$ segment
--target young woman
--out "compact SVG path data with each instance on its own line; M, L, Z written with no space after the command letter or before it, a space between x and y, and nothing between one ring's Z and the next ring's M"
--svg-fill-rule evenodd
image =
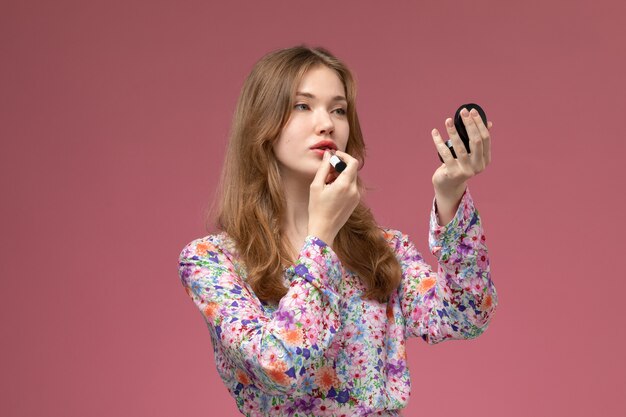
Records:
M432 345L450 339L477 338L487 327L497 305L497 294L489 273L489 261L480 217L467 188L467 180L484 169L490 162L490 133L478 115L464 112L463 118L471 139L471 151L468 155L449 118L445 123L458 159L453 158L436 129L432 132L435 145L444 160L432 178L435 194L430 215L429 247L438 260L438 270L435 274L405 234L396 230L379 227L360 198L363 187L357 174L366 153L355 106L355 85L349 69L325 49L297 47L271 52L258 62L244 84L236 111L221 181L217 218L220 232L192 241L181 251L178 272L186 290L208 324L219 374L245 416L397 416L410 398L409 371L406 364L406 339L416 335ZM338 174L328 161L331 150L348 164L344 171Z

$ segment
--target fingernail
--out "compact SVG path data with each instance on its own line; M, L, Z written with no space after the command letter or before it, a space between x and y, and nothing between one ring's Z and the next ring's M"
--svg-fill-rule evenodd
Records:
M470 113L473 116L478 116L478 113L476 109L472 109Z
M451 127L453 126L452 120L450 119L446 119L446 123L445 121L446 126Z
M466 108L463 108L461 112L461 115L465 117L469 116L469 113Z

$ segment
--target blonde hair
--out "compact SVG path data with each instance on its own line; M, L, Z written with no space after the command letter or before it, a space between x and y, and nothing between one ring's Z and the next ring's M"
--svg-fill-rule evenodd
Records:
M218 228L226 232L234 242L247 270L247 281L259 299L276 303L288 292L283 283L284 268L292 264L286 240L281 234L282 217L284 213L284 195L277 162L273 152L273 145L290 117L297 86L306 72L316 66L323 65L335 71L344 85L346 92L349 133L346 152L364 162L365 147L355 106L356 86L351 73L345 65L325 49L298 46L268 53L256 64L243 85L234 116L227 152L217 196L216 220ZM333 249L344 266L358 275L367 288L363 297L385 302L400 282L401 268L392 250L387 243L370 210L361 201L334 240ZM358 187L363 190L363 183L357 178Z

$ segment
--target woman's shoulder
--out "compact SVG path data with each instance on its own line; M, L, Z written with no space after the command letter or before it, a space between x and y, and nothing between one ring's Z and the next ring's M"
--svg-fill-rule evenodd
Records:
M180 258L197 259L200 257L210 257L226 256L231 257L235 250L235 246L229 236L224 232L218 232L216 233L207 235L193 240L186 244L181 251Z
M220 232L211 234L193 240L184 246L179 255L179 268L185 268L210 267L215 268L232 273L236 280L243 279L247 276L244 265L240 258L233 241L226 232Z
M392 249L397 250L409 240L407 235L401 231L396 229L385 227L380 227L381 232L383 236L389 245Z

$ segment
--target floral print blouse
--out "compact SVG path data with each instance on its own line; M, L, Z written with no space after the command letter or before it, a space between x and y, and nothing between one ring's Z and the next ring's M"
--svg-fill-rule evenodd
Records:
M438 271L434 273L405 234L393 229L380 229L402 266L402 282L387 303L360 299L365 288L358 277L344 268L331 248L314 236L308 236L295 264L285 270L284 277L288 292L276 305L260 302L246 282L246 273L232 242L224 232L194 240L183 248L179 260L179 275L186 291L202 314L210 333L218 372L243 415L250 416L362 416L369 415L398 416L410 398L410 377L407 365L406 339L414 335L431 344L453 339L472 339L485 331L497 305L497 293L490 276L489 259L480 217L467 188L454 218L445 226L439 226L434 198L430 216L429 247L438 260Z

